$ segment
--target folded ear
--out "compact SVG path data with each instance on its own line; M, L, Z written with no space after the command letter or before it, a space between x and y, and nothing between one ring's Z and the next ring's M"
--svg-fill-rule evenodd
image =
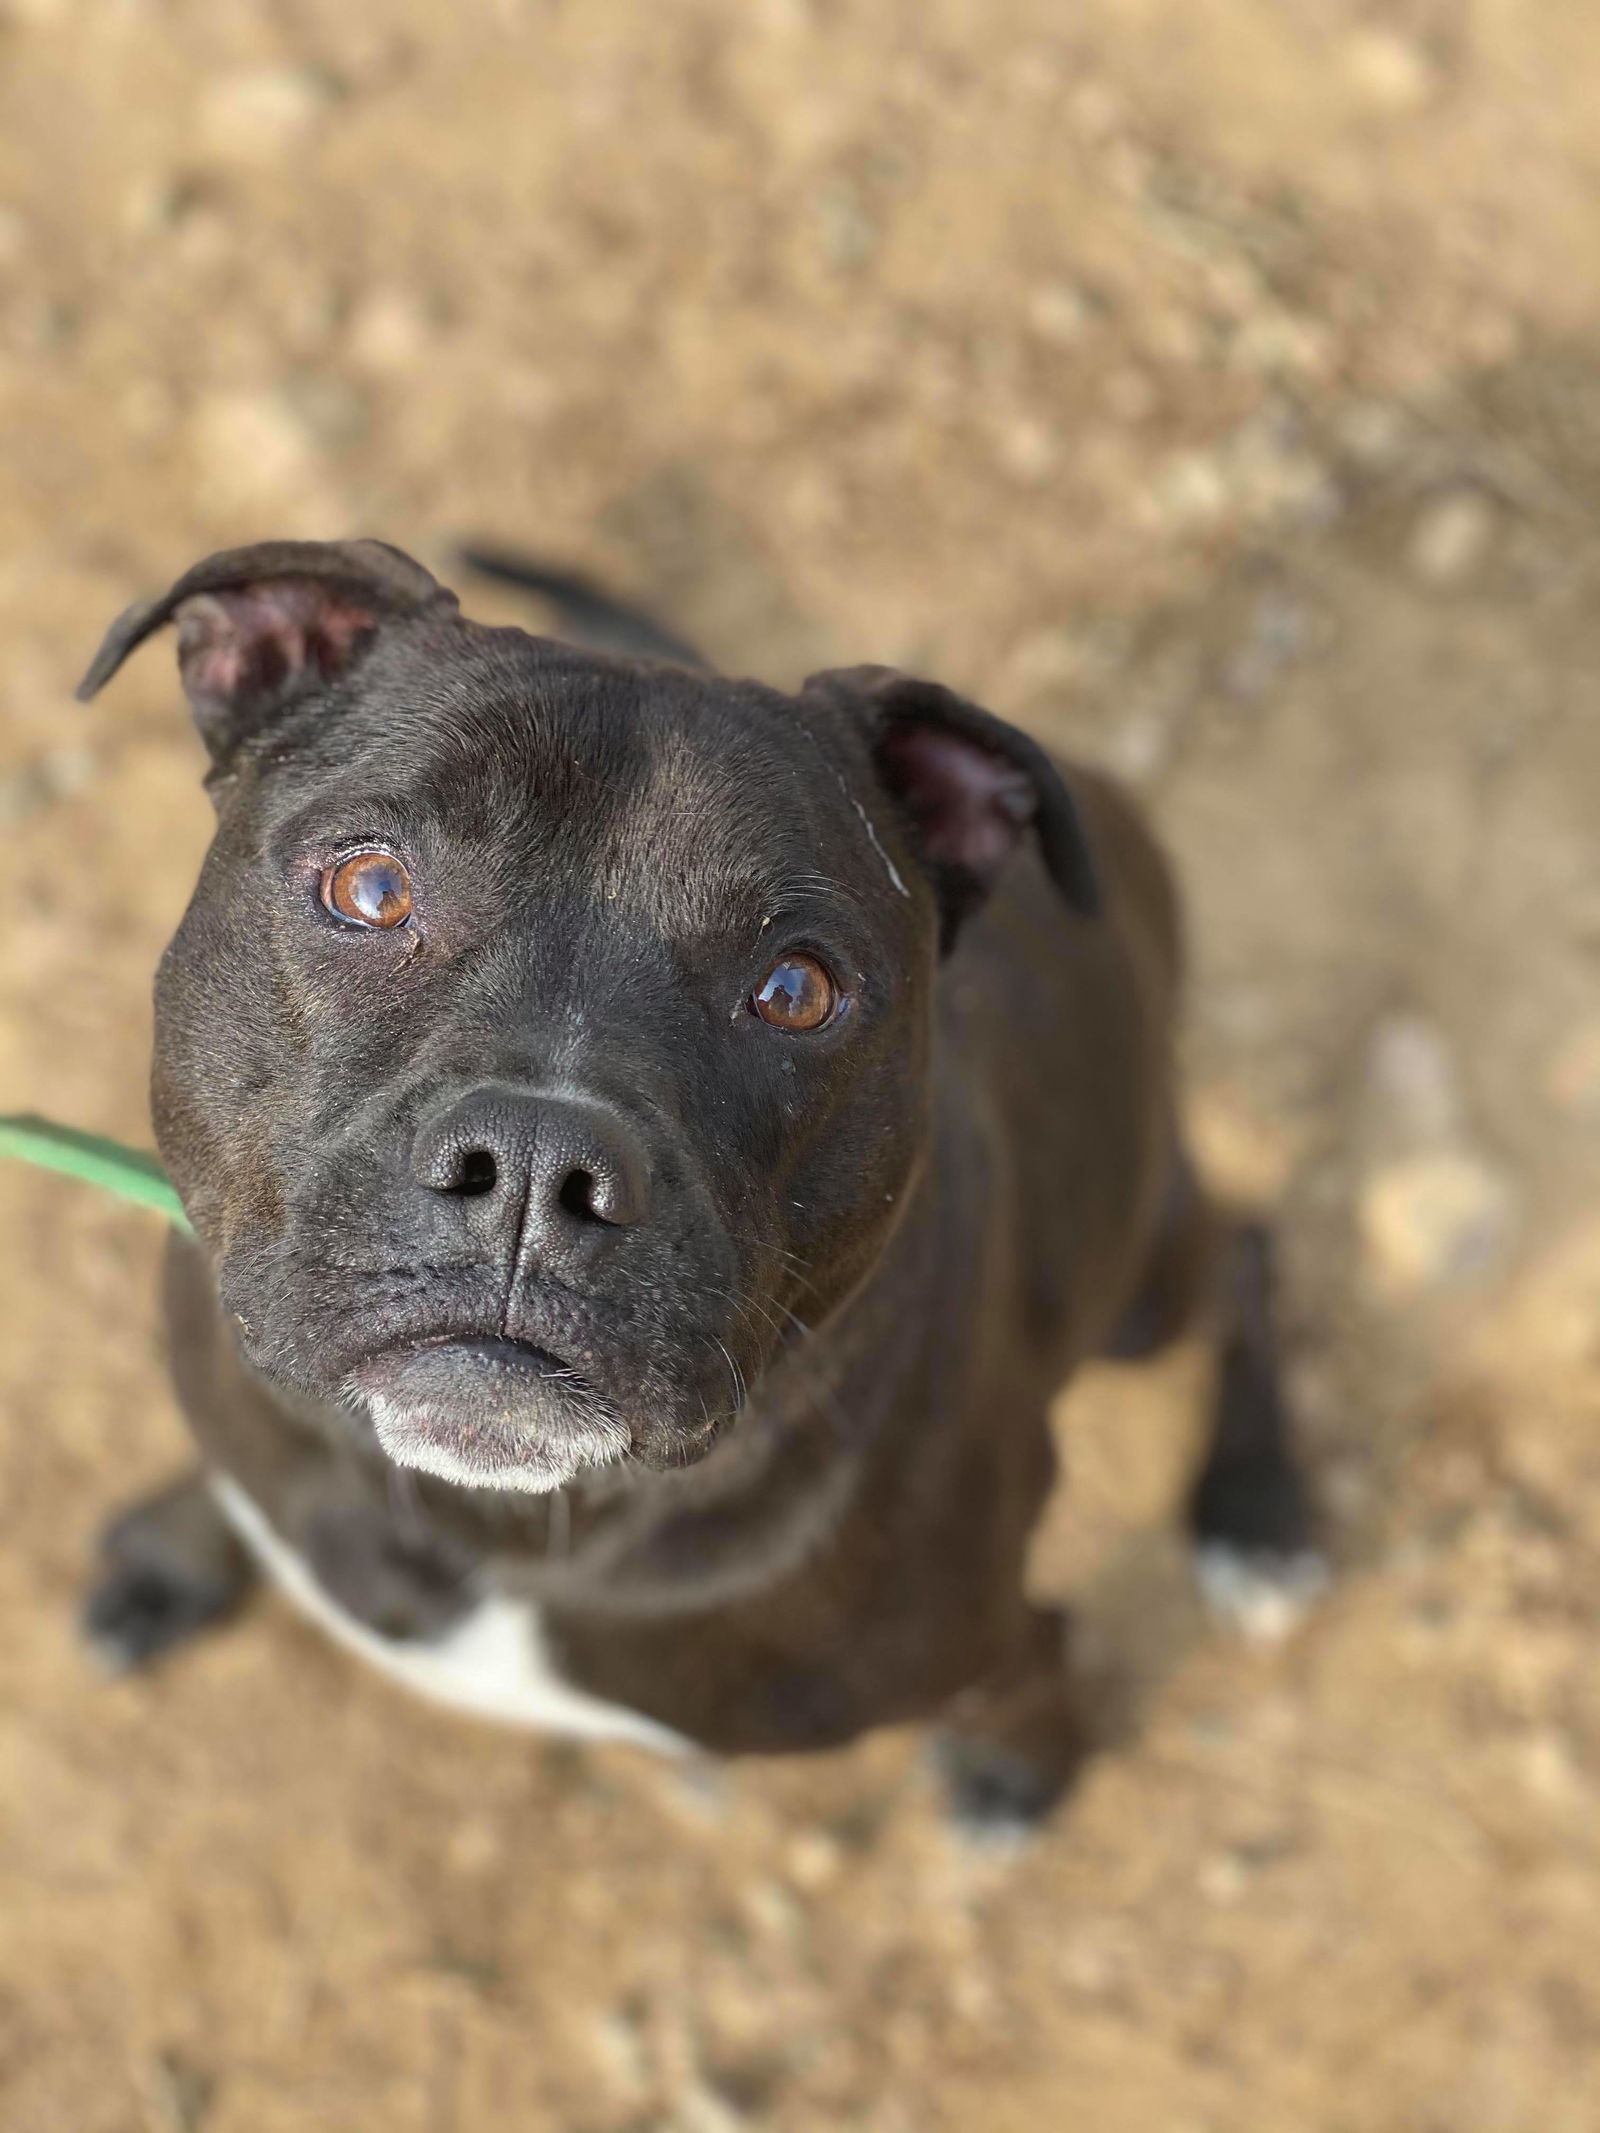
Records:
M146 638L169 621L177 622L180 675L200 732L218 765L288 705L331 685L356 667L383 622L430 608L455 609L456 598L404 553L376 540L336 543L280 541L219 553L194 566L161 597L135 604L114 621L77 692L81 701L92 697Z
M1074 910L1091 917L1101 909L1098 879L1084 827L1071 793L1048 755L1027 735L938 684L912 679L886 667L860 667L816 674L803 685L845 702L864 720L879 779L904 809L940 895L947 948L967 915L989 894L1020 841L1032 834L1054 884Z

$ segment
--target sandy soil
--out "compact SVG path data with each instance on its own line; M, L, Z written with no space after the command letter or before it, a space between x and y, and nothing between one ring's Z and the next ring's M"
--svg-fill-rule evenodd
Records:
M1281 1216L1297 1395L1341 1562L1337 1590L1290 1642L1251 1650L1201 1619L1170 1526L1196 1405L1193 1361L1086 1382L1062 1412L1075 1481L1040 1539L1040 1586L1078 1594L1117 1733L1069 1814L1020 1862L965 1855L943 1834L913 1739L691 1783L632 1753L554 1751L437 1718L356 1671L274 1605L150 1680L106 1686L75 1643L74 1614L98 1524L183 1456L155 1331L153 1223L30 1177L0 1177L0 2123L11 2133L453 2133L457 2131L993 2133L1582 2133L1600 2119L1600 1709L1593 1645L1600 1595L1600 388L1600 17L1589 0L752 0L459 1L5 0L0 6L0 1099L142 1139L148 980L207 833L197 754L160 653L87 711L68 692L108 614L212 547L264 534L383 533L446 568L454 539L493 536L605 571L736 666L782 679L829 660L886 659L933 671L1142 786L1183 868L1194 916L1193 1113L1214 1176Z

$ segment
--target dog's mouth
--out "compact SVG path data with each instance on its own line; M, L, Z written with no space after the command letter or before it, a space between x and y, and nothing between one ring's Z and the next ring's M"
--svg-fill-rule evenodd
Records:
M620 1459L630 1450L631 1430L618 1408L570 1365L541 1347L500 1336L437 1334L378 1352L358 1363L344 1381L348 1398L366 1408L381 1448L396 1462L462 1486L540 1493L560 1488L582 1472Z

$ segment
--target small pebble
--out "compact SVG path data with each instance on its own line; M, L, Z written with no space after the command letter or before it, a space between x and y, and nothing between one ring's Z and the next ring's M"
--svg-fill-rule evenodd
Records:
M836 1878L843 1864L843 1851L837 1839L821 1829L798 1832L787 1847L786 1864L790 1879L799 1887L808 1891L820 1890Z
M375 291L357 307L347 327L350 357L364 369L387 374L409 372L423 359L432 336L432 324L424 307L406 291L392 288Z
M1029 327L1038 338L1058 347L1072 346L1082 339L1093 320L1093 308L1084 296L1068 282L1051 282L1031 290L1026 302L1025 313Z
M624 2007L600 2012L589 2025L589 2041L601 2078L612 2091L627 2101L637 2101L649 2092L649 2065L645 2041L638 2019Z
M1416 43L1393 30L1373 24L1352 33L1345 45L1345 70L1354 87L1373 105L1397 114L1414 111L1428 102L1437 88L1437 71L1427 55Z
M1202 1894L1212 1902L1225 1905L1235 1903L1245 1892L1253 1876L1253 1869L1249 1861L1238 1852L1229 1850L1215 1854L1202 1861L1197 1874L1197 1882Z
M1486 559L1497 532L1497 511L1491 499L1477 488L1459 487L1438 495L1419 511L1410 534L1408 557L1413 573L1426 584L1441 588L1456 586L1468 579Z
M752 2122L747 2114L736 2107L729 2098L702 2082L696 2081L679 2095L671 2122L675 2133L737 2133Z
M880 232L857 188L847 180L834 180L822 185L815 197L813 211L818 242L826 265L837 272L851 272L863 266L878 248Z
M1491 1270L1507 1240L1514 1212L1511 1190L1505 1178L1480 1156L1462 1149L1438 1149L1406 1158L1381 1168L1368 1180L1359 1200L1359 1226L1369 1266L1380 1287L1394 1294L1405 1294L1469 1283Z
M1519 1756L1520 1774L1529 1791L1541 1802L1552 1807L1568 1807L1586 1803L1591 1791L1566 1733L1547 1728L1533 1732L1521 1743Z
M193 437L207 483L220 503L236 508L306 490L318 476L318 456L308 425L278 392L218 392L203 398L193 418Z
M1376 1123L1384 1139L1414 1145L1448 1140L1460 1125L1461 1100L1455 1059L1443 1034L1421 1015L1403 1012L1385 1017L1374 1034L1368 1055L1368 1084L1379 1114Z
M1031 416L1019 415L1002 422L996 430L996 456L1004 470L1018 480L1030 484L1041 483L1055 469L1059 458L1059 444L1052 428Z
M203 95L199 114L201 135L208 150L219 159L240 164L272 161L303 142L332 102L329 85L309 70L289 67L261 67L226 73L212 82Z

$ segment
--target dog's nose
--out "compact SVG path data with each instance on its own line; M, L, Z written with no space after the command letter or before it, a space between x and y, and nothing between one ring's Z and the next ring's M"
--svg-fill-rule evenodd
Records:
M627 1122L608 1108L586 1098L544 1095L492 1084L472 1091L426 1121L414 1144L413 1169L418 1182L437 1192L490 1203L498 1211L517 1212L533 1241L553 1241L585 1227L625 1228L642 1222L649 1212L650 1172L644 1150Z

